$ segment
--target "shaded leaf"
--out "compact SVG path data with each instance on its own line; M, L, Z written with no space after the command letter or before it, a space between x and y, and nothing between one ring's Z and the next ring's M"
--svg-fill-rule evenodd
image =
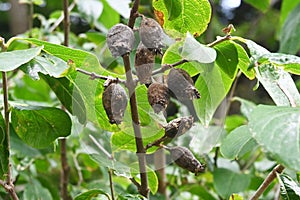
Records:
M114 10L108 3L107 0L101 0L102 3L104 8L102 12L100 17L98 18L98 22L105 26L105 28L109 29L116 24L120 22L120 17L119 13ZM91 34L100 34L97 32L93 33ZM99 40L96 41L99 42ZM97 26L96 23L95 25ZM90 33L85 33L88 34Z
M92 24L99 18L101 14L103 9L103 5L100 1L96 0L77 0L76 2L79 12L86 18L88 22Z
M211 8L210 4L208 0L186 0L181 2L182 6L182 11L179 16L171 21L167 19L169 19L168 11L164 2L164 0L152 0L152 4L154 8L154 11L158 20L167 32L172 35L177 35L186 34L186 32L191 32L195 37L201 35L207 28L208 23L210 22L211 14Z
M266 12L270 5L270 0L262 0L258 1L254 0L243 0L247 3L260 10L264 12Z
M298 34L300 30L300 4L297 5L290 13L284 23L280 33L280 43L279 52L292 54L296 54L297 52L300 48L300 40Z
M187 35L183 45L181 54L183 58L184 58L190 61L197 61L201 63L210 63L214 62L217 56L217 54L215 50L214 49L201 44L189 33L187 33Z
M282 26L288 16L291 12L300 2L300 0L284 0L281 5L280 12L280 26Z
M43 187L40 182L35 179L30 179L30 182L25 185L25 187L23 195L23 199L26 200L40 200L41 198L41 196L43 200L51 200L53 199L49 190Z
M11 71L15 69L28 62L38 55L39 55L41 51L44 48L41 46L39 47L38 47L22 50L18 50L7 52L1 52L0 55L0 71Z
M277 176L279 180L280 186L280 194L282 198L283 199L285 200L300 199L300 185L292 179L292 178L285 174L278 174Z
M130 15L130 6L129 6L131 2L130 0L121 0L123 1L115 0L106 0L109 5L115 10L123 17L126 19L128 19Z
M242 114L249 119L249 117L251 113L256 106L256 104L252 102L238 97L234 97L234 99L232 100L236 101L236 100L240 102L241 104L241 105L240 109Z
M26 106L16 106L12 109L11 116L11 122L14 129L20 138L27 144L36 148L44 148L49 146L53 141L59 137L64 137L68 136L71 132L71 122L70 118L67 113L59 109L55 108Z
M253 111L250 116L249 123L249 127L252 135L260 146L271 155L277 162L281 163L285 166L296 170L300 170L300 147L300 137L299 130L300 108L282 107L274 106L258 105Z
M220 147L220 149L225 158L232 159L237 159L241 158L244 154L254 149L258 146L257 145L250 131L249 130L248 126L244 125L239 127L234 130L225 138Z
M164 0L165 7L167 8L168 12L168 20L173 21L171 20L178 18L182 11L182 5L180 0Z
M222 197L227 199L234 193L241 192L248 188L251 179L249 175L237 173L227 169L223 168L216 168L213 173L214 180L213 183L216 190L218 194Z
M92 189L75 196L74 200L90 200L96 198L94 197L98 197L98 195L105 195L107 198L109 200L111 199L109 194L108 194L102 190L100 189Z
M1 113L0 118L0 178L2 181L5 175L6 175L8 171L9 157L9 152L7 140L5 130L5 122L3 117Z
M253 80L255 77L255 73L254 69L249 69L250 61L250 60L247 53L244 48L240 45L236 43L234 43L235 46L237 50L238 58L238 67L248 79Z

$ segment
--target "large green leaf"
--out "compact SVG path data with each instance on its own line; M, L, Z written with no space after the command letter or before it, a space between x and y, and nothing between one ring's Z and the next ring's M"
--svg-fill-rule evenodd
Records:
M248 126L244 125L237 128L230 133L221 144L220 149L225 158L232 159L236 159L240 158L246 153L254 149L257 145L250 132Z
M164 0L164 4L167 5L166 7L168 11L168 20L173 21L171 20L178 18L182 11L182 5L181 0Z
M230 41L227 41L220 43L213 47L216 49L217 53L217 59L216 61L218 65L230 78L234 78L235 74L236 75L238 63L239 63L238 57L238 53L236 47L234 43Z
M213 183L216 190L219 195L224 198L227 199L234 193L241 192L248 188L251 179L249 175L234 172L230 170L223 168L216 168L213 173L214 180Z
M99 18L101 14L103 9L103 5L100 1L96 0L78 0L76 1L77 7L78 9L81 14L89 23L93 25L94 22Z
M270 5L270 0L258 0L260 1L254 0L243 0L247 3L260 10L264 12L266 12Z
M97 21L103 25L104 25L105 28L109 29L116 24L120 22L120 17L119 13L114 10L107 2L106 0L101 0L102 3L104 8L100 17L99 17ZM97 23L94 25L97 26Z
M300 0L283 0L281 5L280 14L280 26L282 26L282 25L285 21L288 16L288 15L300 2Z
M243 115L249 119L251 113L256 106L256 104L252 102L238 97L234 97L233 101L234 100L239 101L241 103L240 110Z
M78 195L73 199L76 200L89 200L93 199L99 195L105 195L108 200L110 200L111 199L109 194L108 194L102 190L100 189L93 189L89 190Z
M188 32L183 45L181 54L184 59L191 61L196 61L202 63L211 63L215 61L217 54L215 50L214 49L201 44L189 33Z
M51 195L51 194L48 189L44 188L38 180L34 179L30 179L30 182L25 185L25 187L23 195L23 199L26 200L40 200L42 196L42 198L44 200L51 200L53 199Z
M196 87L199 91L201 95L201 98L194 101L195 109L201 123L205 125L208 125L214 114L217 108L225 97L229 90L233 82L233 79L230 79L220 68L217 64L203 65L204 72L200 75L195 84Z
M106 0L109 5L115 10L123 17L126 19L128 19L130 15L130 5L131 1L129 0L115 1L117 0Z
M4 177L4 175L6 175L8 171L9 157L9 152L6 135L5 130L5 122L1 113L0 118L0 179L3 179Z
M293 10L288 16L281 30L280 37L280 45L279 52L285 53L296 54L300 48L300 40L298 36L298 34L300 30L300 3L298 6L293 9Z
M282 107L274 106L270 106L260 105L254 109L250 116L249 123L249 127L252 135L260 146L262 146L264 150L271 154L277 161L285 166L296 170L300 170L300 137L299 130L300 108Z
M300 199L300 187L299 183L295 182L292 178L285 174L278 174L278 176L277 176L279 180L280 186L280 194L282 198L282 199L287 200Z
M155 10L156 15L159 20L168 33L177 35L184 34L188 32L192 33L194 36L198 36L202 34L207 28L208 23L210 22L211 14L211 8L210 4L208 0L180 0L181 7L174 7L175 11L178 12L180 8L181 12L175 19L171 13L171 21L168 10L171 8L166 9L171 5L166 5L164 0L153 0L152 2Z
M263 64L258 67L255 68L256 72L256 76L259 81L264 87L275 103L279 106L300 105L300 95L294 82L292 78L289 73L280 68L277 67L271 64Z
M250 60L247 53L244 48L240 45L236 43L234 43L235 46L237 51L238 57L238 67L243 73L247 78L251 80L255 78L255 73L254 69L249 69L250 61Z
M19 106L15 106L12 110L11 115L11 122L14 129L20 138L27 144L36 148L45 148L52 144L53 141L59 137L64 137L68 136L71 132L71 122L70 118L67 113L60 109L48 107Z
M22 50L17 50L8 52L4 52L0 53L0 71L11 71L15 69L28 62L38 55L39 55L42 49L43 49L42 45L39 47L38 47Z

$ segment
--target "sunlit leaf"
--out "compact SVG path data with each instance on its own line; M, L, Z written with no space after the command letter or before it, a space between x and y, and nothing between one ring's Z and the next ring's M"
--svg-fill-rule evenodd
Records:
M78 195L73 199L76 200L90 200L96 198L94 197L98 197L98 195L105 195L108 200L110 200L111 199L109 194L108 194L102 190L100 189L93 189L89 190Z

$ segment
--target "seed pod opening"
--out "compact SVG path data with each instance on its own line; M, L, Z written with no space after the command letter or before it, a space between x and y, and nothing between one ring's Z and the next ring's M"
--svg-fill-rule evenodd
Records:
M153 83L149 86L147 94L148 96L148 101L149 103L152 107L155 113L159 113L160 111L164 111L169 103L170 98L169 93L168 87L161 83L156 82L154 83Z
M184 134L185 133L192 127L194 120L192 116L188 116L190 117L183 117L177 118L169 122L165 127L165 135L170 138L178 137L179 136Z
M165 148L170 151L171 157L178 166L191 172L195 173L195 175L196 175L205 171L205 167L196 159L190 150L184 147L177 146L175 147L171 147Z
M127 106L128 100L127 95L124 88L118 84L114 83L112 83L106 87L103 93L103 95L102 100L104 108L111 124L120 124L123 120L124 114Z
M132 51L134 44L135 39L134 34L132 29L127 26L123 24L117 24L114 26L108 31L107 36L107 44L109 49L114 57L122 56L123 55Z
M168 74L167 83L171 93L179 100L181 101L188 100L198 99L201 97L199 91L195 88L194 83L192 79L188 73L185 70L177 68L172 68Z
M150 49L159 49L163 47L163 40L164 34L163 30L158 22L151 18L148 18L143 16L140 27L139 31L140 39L145 46Z
M149 84L152 82L151 78L155 60L155 53L144 46L143 43L140 43L137 49L135 59L135 66L137 75L141 84Z

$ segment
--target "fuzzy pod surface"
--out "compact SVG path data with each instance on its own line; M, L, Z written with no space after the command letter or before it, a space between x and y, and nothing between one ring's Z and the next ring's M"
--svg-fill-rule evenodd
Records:
M124 88L118 84L116 83L110 83L105 89L103 93L102 100L103 105L107 115L111 124L120 124L123 120L124 114L127 106L128 100L128 98Z
M169 88L171 92L177 99L182 101L187 100L199 99L201 97L199 91L196 89L193 81L189 74L184 70L179 68L172 68L169 73L168 75L167 82Z
M151 18L148 18L143 16L140 27L139 31L140 39L145 46L150 49L159 49L163 47L163 41L164 33L162 28L158 22Z
M155 113L158 113L165 110L169 103L170 99L169 90L167 86L166 86L162 83L155 82L150 85L147 92L148 100L149 103L152 107Z
M108 31L107 36L107 44L109 49L114 57L122 56L123 55L132 51L134 45L135 39L134 34L132 29L127 26L123 24L120 23L115 25Z
M135 59L135 66L137 75L141 84L149 84L152 82L151 78L155 60L155 53L144 46L142 42L141 41L137 49Z
M169 150L172 158L177 165L182 168L194 173L196 175L205 171L205 167L197 160L190 150L185 147L177 146L173 147L168 147L167 150Z
M188 131L193 125L194 120L192 116L188 116L190 117L183 117L177 118L169 122L165 127L165 135L170 138L178 137L178 136L182 135Z

